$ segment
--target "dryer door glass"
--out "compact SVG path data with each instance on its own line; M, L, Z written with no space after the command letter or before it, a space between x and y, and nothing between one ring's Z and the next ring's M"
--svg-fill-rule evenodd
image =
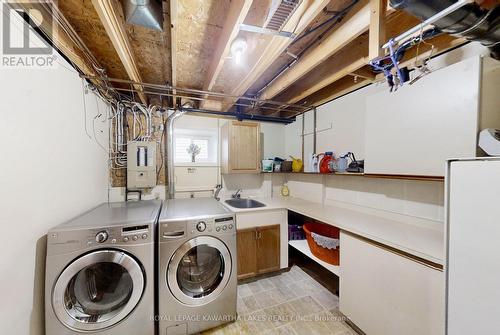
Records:
M100 251L85 255L68 266L59 278L54 295L54 300L58 299L55 304L59 309L58 317L70 328L81 330L93 330L102 329L113 325L126 317L139 301L144 287L144 280L141 267L133 258L120 251L108 250L110 251Z
M189 305L199 305L207 303L218 297L226 286L232 273L232 261L231 256L227 247L222 241L216 238L207 236L202 236L191 239L178 248L172 257L167 269L167 282L170 289L174 296L180 301Z

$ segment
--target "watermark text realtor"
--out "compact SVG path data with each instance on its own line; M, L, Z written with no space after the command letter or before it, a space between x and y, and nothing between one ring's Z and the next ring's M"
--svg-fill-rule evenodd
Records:
M36 33L42 30L50 36L53 35L53 27L52 23L53 5L52 1L36 1L0 0L2 8L1 24L2 34L1 57L0 68L12 68L16 69L23 68L50 68L55 66L55 61L57 56L51 46Z

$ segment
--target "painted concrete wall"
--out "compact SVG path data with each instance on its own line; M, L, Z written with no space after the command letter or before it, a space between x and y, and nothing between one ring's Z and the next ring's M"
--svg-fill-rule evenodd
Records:
M36 70L0 69L0 136L2 147L0 170L0 227L4 234L0 256L0 294L2 301L0 305L0 321L3 334L15 335L44 334L44 317L43 312L46 239L45 234L49 228L76 216L106 200L108 178L106 152L96 142L96 138L106 149L108 141L108 126L105 115L107 110L106 105L91 93L84 95L81 80L68 63L60 59L55 69ZM11 32L16 38L21 38L21 29L15 29ZM94 118L102 112L102 117ZM85 97L86 111L83 103Z

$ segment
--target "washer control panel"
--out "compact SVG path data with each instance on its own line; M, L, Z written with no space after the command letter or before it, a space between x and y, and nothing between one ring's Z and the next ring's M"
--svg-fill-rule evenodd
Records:
M219 218L214 220L215 222L215 231L218 232L222 232L231 231L235 230L234 219L233 217L226 217L224 218Z
M195 220L188 222L188 231L190 235L206 235L215 234L231 233L236 231L236 229L233 216L229 216L225 217L217 218Z

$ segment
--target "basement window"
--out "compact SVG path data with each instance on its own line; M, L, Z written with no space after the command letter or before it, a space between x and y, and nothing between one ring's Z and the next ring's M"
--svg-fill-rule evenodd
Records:
M191 154L187 151L190 145L194 144L200 148L200 152L196 157L196 163L217 163L217 132L206 131L208 132L200 131L196 131L192 129L176 129L174 136L174 163L191 163L192 161Z

